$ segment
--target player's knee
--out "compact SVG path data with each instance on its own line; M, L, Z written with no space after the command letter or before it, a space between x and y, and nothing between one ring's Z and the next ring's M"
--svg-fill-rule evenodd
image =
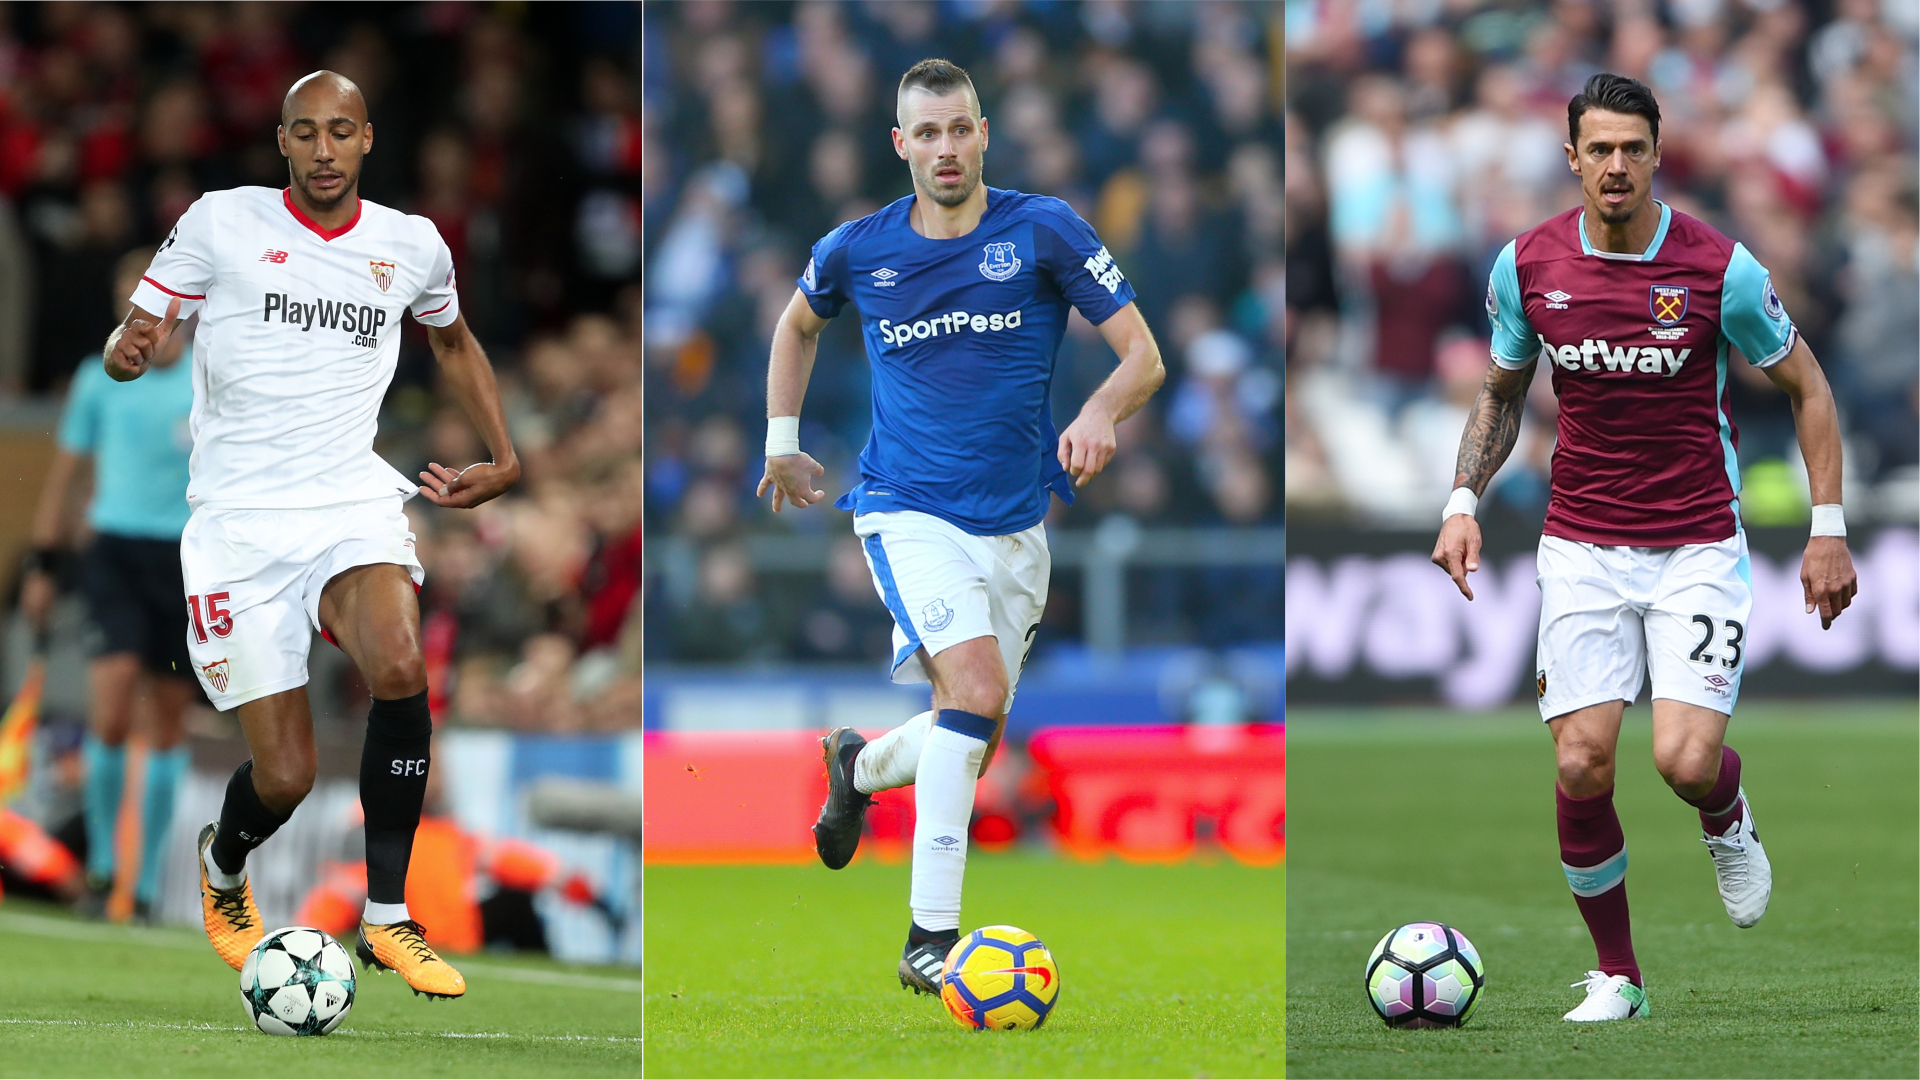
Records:
M1562 789L1570 796L1578 798L1600 794L1613 786L1615 766L1612 754L1600 743L1577 740L1565 740L1557 748L1559 781Z
M364 672L372 697L379 699L396 699L414 696L427 688L427 679L423 656L417 648L404 648L385 652L369 666L371 670Z
M269 808L281 812L289 812L302 801L311 790L317 775L317 760L312 754L288 754L264 761L256 756L252 776L255 791L261 802Z
M1689 748L1682 751L1656 756L1656 768L1670 787L1678 791L1686 792L1702 788L1711 788L1717 777L1720 758L1717 751L1711 755L1695 752Z

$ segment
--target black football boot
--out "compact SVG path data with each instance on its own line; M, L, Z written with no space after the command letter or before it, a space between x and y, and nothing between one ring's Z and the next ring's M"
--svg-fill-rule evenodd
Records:
M857 850L862 834L865 812L872 802L872 796L855 789L853 780L855 759L867 741L851 727L839 727L821 739L829 784L829 792L813 830L818 855L828 868L837 870L847 865Z

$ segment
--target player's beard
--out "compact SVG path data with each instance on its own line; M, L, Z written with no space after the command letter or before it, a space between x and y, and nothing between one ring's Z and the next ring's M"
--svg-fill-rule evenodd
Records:
M357 190L358 170L350 171L336 168L335 170L342 178L342 182L332 193L324 193L316 190L311 183L314 172L299 180L299 185L306 198L315 208L323 211L332 209Z
M1631 221L1640 208L1641 203L1644 199L1633 199L1634 189L1628 188L1629 199L1617 206L1610 206L1605 201L1605 195L1611 193L1607 190L1607 186L1604 182L1597 192L1595 203L1600 220L1607 225L1624 225Z
M914 168L916 183L920 190L937 203L945 207L956 207L966 202L980 183L982 170L979 166L970 168L967 164L956 159L953 163L961 169L963 179L957 186L949 188L939 182L932 171L947 163L937 161L925 174Z

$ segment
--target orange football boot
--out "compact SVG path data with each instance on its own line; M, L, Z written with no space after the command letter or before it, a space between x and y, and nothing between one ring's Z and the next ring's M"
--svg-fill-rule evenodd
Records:
M394 924L372 925L361 919L356 954L365 967L398 972L414 992L431 998L454 998L463 995L466 988L464 979L457 970L440 958L424 939L422 926L411 919Z
M207 852L217 830L217 822L211 822L200 831L197 844L204 925L211 944L223 960L236 970L241 969L248 954L264 935L262 919L251 893L250 882L244 880L238 888L222 890L214 887L208 877L205 864Z

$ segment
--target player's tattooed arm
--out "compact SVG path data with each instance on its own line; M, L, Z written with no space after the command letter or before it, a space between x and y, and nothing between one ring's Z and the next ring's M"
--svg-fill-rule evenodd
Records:
M815 314L803 291L797 290L776 325L771 346L767 389L769 418L799 416L817 351L818 337L829 321ZM771 495L772 508L777 514L784 503L803 508L826 499L825 492L813 488L813 479L824 474L824 467L804 452L766 458L765 472L757 488L756 497Z
M1531 364L1515 371L1490 362L1488 372L1470 412L1470 418L1459 447L1454 487L1468 487L1476 496L1482 495L1494 475L1506 461L1517 442L1526 399L1537 365Z
M456 469L435 462L421 476L420 495L437 505L467 509L493 499L513 486L522 470L510 440L495 376L483 349L461 316L444 327L426 326L429 341L450 390L492 455L492 460Z

